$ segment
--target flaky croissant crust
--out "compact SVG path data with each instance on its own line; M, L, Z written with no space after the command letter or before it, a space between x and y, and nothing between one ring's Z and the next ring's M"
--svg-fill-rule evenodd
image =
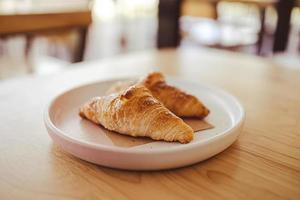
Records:
M199 99L194 96L187 93L175 87L171 86L166 83L165 78L160 72L154 72L150 74L140 82L143 84L151 91L152 95L160 101L171 111L176 115L180 117L193 117L202 118L206 117L209 113L209 111Z
M100 124L106 128L113 131L120 132L118 133L134 136L142 136L149 137L155 140L176 141L183 143L189 143L193 138L193 130L178 117L171 112L163 105L159 101L153 97L150 91L142 85L135 85L122 92L102 97L98 97L93 99L80 108L80 116L81 116L90 120L97 124Z

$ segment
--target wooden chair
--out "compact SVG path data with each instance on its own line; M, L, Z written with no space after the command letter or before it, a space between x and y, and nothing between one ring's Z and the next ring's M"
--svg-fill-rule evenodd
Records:
M68 30L79 30L80 36L78 43L78 47L74 56L74 61L77 62L82 61L84 53L85 46L87 33L88 28L92 21L91 16L91 10L86 10L84 11L76 11L45 13L41 13L33 14L35 13L22 14L0 15L0 38L3 39L13 36L22 34L26 36L26 43L25 54L27 58L32 44L33 38L38 35L57 34L64 32ZM28 71L30 72L33 70L29 67Z

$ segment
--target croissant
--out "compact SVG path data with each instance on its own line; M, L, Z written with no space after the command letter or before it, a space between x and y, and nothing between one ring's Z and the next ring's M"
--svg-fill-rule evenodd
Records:
M199 99L192 95L188 94L181 90L175 87L171 86L167 84L164 77L161 73L157 72L153 72L146 77L142 82L151 92L153 96L163 103L165 107L166 107L176 115L180 117L193 117L202 118L206 117L209 113L209 111Z
M122 82L118 83L111 88L110 88L108 92L111 93L124 90L134 84L141 84L148 88L151 92L153 96L163 103L166 108L167 108L177 116L182 117L191 117L202 118L206 117L209 113L209 111L199 99L192 95L188 94L181 90L175 87L171 86L167 84L164 77L160 72L154 72L149 74L149 75L142 79L138 83L130 82Z
M193 138L193 129L183 122L184 121L171 112L152 96L151 92L145 87L141 85L131 86L125 91L101 97L94 98L80 108L80 116L89 120L97 124L100 124L108 129L119 133L136 137L141 136L149 137L155 140L161 140L173 142L173 141L177 141L181 143L189 143Z

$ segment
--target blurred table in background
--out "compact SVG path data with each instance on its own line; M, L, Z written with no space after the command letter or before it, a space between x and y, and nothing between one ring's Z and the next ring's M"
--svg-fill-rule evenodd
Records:
M158 47L174 47L179 45L180 41L180 25L179 20L180 16L184 15L188 16L192 15L208 17L215 20L218 19L218 10L217 8L220 3L232 3L256 6L259 12L260 26L258 34L258 38L256 44L257 48L256 52L258 55L265 54L261 52L264 41L266 8L271 7L276 8L278 18L275 32L272 36L272 41L268 43L274 47L269 49L271 52L284 51L286 48L288 40L290 25L291 11L297 4L295 0L183 0L179 1L173 0L168 1L160 1L159 6L159 16ZM224 42L221 33L224 32L222 23L219 21L207 20L206 24L211 23L211 29L210 33L217 36L207 43L201 43L205 45L216 48L222 48L234 50L252 43L247 42L248 35L241 36L243 32L238 30L239 26L231 26L232 31L225 40ZM201 41L202 34L200 29L197 34ZM223 27L226 29L230 28L227 23L227 27ZM238 38L234 33L234 32L240 36ZM242 37L245 40L238 40Z
M26 5L26 2L20 3L16 2L11 8L8 3L0 2L0 39L6 39L18 35L24 35L26 38L25 55L27 59L34 37L41 35L45 36L58 35L62 33L65 34L75 29L79 34L77 45L73 58L74 62L82 61L85 47L87 32L88 28L92 21L91 15L91 11L89 7L89 1L77 1L72 2L68 1L48 1L32 2ZM29 62L28 67L28 73L33 71Z

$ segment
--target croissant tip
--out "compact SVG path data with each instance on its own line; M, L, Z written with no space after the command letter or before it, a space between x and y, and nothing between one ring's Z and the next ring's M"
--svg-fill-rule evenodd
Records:
M199 113L197 115L191 116L199 119L203 119L209 115L210 111L210 110L203 106L203 110Z
M151 72L141 79L142 80L141 83L146 85L146 87L149 86L151 86L159 82L163 82L165 81L165 77L164 76L161 72L154 71L152 72Z
M161 72L157 71L153 71L148 74L149 75L156 75L163 76L163 74Z
M204 108L204 112L203 110L202 118L204 118L209 115L210 111L210 110L205 107Z
M82 118L86 118L84 112L80 109L78 114L80 114L78 115Z
M188 143L192 141L194 137L194 133L192 132L190 132L190 133L182 135L179 139L178 137L178 141L183 144L184 144Z

